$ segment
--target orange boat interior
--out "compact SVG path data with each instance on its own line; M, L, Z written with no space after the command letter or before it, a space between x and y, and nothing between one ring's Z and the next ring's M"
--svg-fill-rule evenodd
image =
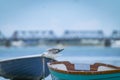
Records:
M115 66L113 65L101 63L93 63L95 64L91 64L90 67L90 71L98 71L98 68L101 66L111 68L115 70L119 70L120 68L120 67ZM71 63L68 61L63 61L59 62L53 62L50 64L64 64L66 67L68 72L69 71L76 71L75 68L75 64ZM80 70L79 69L79 71L80 71ZM82 71L83 71L83 70L82 69Z

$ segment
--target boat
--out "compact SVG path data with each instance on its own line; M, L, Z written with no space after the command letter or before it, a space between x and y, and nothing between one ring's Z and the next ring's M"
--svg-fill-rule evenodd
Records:
M47 66L47 62L56 61L55 58L57 54L58 53L62 51L64 49L53 48L51 49L50 49L46 52L42 53L44 54L38 55L40 54L36 55L32 55L20 57L10 59L0 60L0 76L6 78L6 79L17 80L40 80L46 77L50 74L49 71L48 67Z
M88 64L76 63L72 63L68 61L55 61L57 62L52 62L48 63L48 67L50 71L52 79L53 80L120 80L120 67L108 64L100 63Z

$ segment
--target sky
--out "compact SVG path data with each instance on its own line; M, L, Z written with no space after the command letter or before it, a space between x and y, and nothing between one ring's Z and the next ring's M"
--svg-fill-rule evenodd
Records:
M54 31L56 35L62 35L65 29L66 30L103 30L105 34L109 34L114 30L120 30L120 0L0 0L0 30L3 34L7 36L11 36L14 31L17 30L23 30L27 31L32 30L39 30L37 31L46 30L52 30Z

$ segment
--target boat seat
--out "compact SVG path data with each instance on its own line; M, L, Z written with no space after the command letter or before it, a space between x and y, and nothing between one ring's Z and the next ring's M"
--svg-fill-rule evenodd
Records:
M64 62L64 63L66 66L68 71L72 70L73 71L83 70L86 71L90 70L90 65L88 64L73 64L69 62Z
M69 70L74 71L81 71L79 70L86 71L91 70L91 65L89 64L73 64L71 63L66 61L66 62L63 63L66 65L68 71L71 71Z
M112 70L116 70L116 68L114 68L103 66L99 66L97 70L98 71L103 71Z
M56 64L52 65L52 67L58 69L67 71L67 66L66 68L65 64L61 64L63 63L59 64Z
M61 62L53 62L51 63L58 64L62 64L59 66L63 66L58 68L60 69L63 70L73 70L74 69L74 65L67 61L63 61ZM57 64L56 66L54 65L53 67L57 67ZM62 68L64 69L61 69Z
M81 70L86 71L90 71L90 65L88 64L74 64L75 71L76 70Z
M91 66L91 71L100 71L113 70L120 69L120 67L119 67L113 65L101 63L96 63L92 65Z
M76 70L74 68L74 64L72 64L69 62L64 62L65 66L66 64L67 70L71 71L69 70Z

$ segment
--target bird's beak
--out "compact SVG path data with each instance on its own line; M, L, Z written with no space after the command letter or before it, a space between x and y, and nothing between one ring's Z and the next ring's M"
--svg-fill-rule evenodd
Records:
M58 53L59 52L60 52L64 50L65 49L59 49Z

